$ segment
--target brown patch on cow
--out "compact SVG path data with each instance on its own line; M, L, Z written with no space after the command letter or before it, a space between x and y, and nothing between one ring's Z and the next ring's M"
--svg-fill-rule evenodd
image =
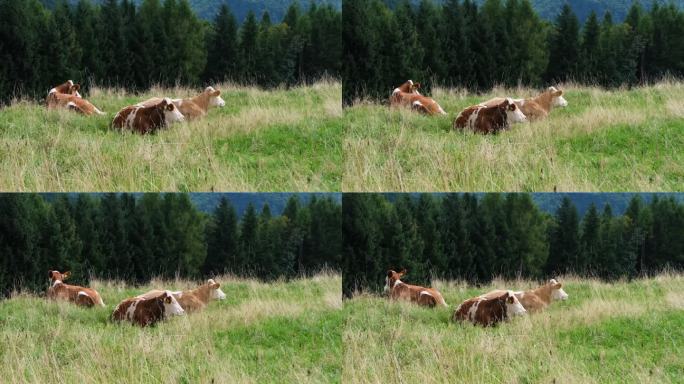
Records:
M97 305L105 306L98 292L94 289L78 286L65 284L64 281L70 277L71 273L69 272L61 273L58 271L49 271L48 274L51 284L47 291L47 298L54 300L62 300L74 303L81 306L90 307Z
M165 99L160 102L151 106L128 106L119 111L112 122L112 127L119 130L128 129L134 132L142 134L155 133L159 130L167 127L164 110L172 111L176 108L174 104L169 104Z
M536 97L513 101L520 108L524 115L530 120L537 120L546 119L553 108L553 100L555 97L559 97L563 95L564 91L550 87ZM481 104L489 107L496 105L507 99L498 97L499 98L493 98Z
M214 89L211 87L207 87L204 91L195 97L177 100L173 100L174 104L185 117L189 120L200 118L206 115L210 107L211 98L220 96L222 91ZM147 100L139 104L145 106L152 106L158 103L164 99L155 97Z
M545 284L537 288L521 292L515 294L519 301L528 312L533 313L542 311L548 307L553 300L552 297L552 293L554 289L562 289L562 283L553 283L550 281ZM499 295L507 291L501 290L494 290L483 295L480 297L490 298L490 299Z
M462 130L467 128L476 133L487 134L496 134L502 130L507 129L509 125L507 117L507 110L515 111L517 107L506 99L502 102L491 107L487 106L479 105L469 107L460 113L454 121L453 126L453 130Z
M393 300L403 300L413 302L423 306L434 307L439 304L440 305L447 306L447 305L442 296L436 289L407 284L399 280L408 272L404 269L398 273L390 269L387 273L387 283L389 287L389 297Z
M194 289L180 292L178 294L174 293L173 294L180 306L187 312L193 312L203 310L211 300L211 294L212 290L220 288L220 284L212 281L213 282L208 282ZM146 298L151 298L159 295L165 291L153 290L137 297Z
M433 115L446 114L439 104L432 98L421 95L418 91L421 87L420 83L414 83L409 80L394 90L390 98L390 107L404 107L428 115Z
M506 292L493 298L478 297L469 299L462 303L456 310L452 316L452 321L469 321L477 325L486 326L495 326L500 322L507 320L508 316L507 312L506 303L513 303L515 298Z
M112 320L117 321L122 321L126 320L142 327L151 326L164 319L165 311L164 302L170 303L172 299L165 291L161 294L151 298L130 298L123 301L117 306L112 314ZM134 307L131 314L128 309Z

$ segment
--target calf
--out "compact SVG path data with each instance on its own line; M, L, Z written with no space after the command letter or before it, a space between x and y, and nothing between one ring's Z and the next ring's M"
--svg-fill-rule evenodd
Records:
M112 314L112 321L121 321L126 320L142 327L154 325L160 321L175 315L183 315L184 311L170 291L165 291L158 295L150 298L144 298L138 297L126 299L119 303Z
M507 99L502 102L494 106L487 106L479 105L468 107L458 115L453 124L453 130L457 129L462 130L466 128L476 133L489 134L495 134L502 130L508 129L511 123L526 121L526 117L511 99Z
M47 107L49 109L63 108L77 112L89 116L96 114L101 115L105 114L88 101L82 98L79 92L80 88L80 84L74 84L72 80L71 80L50 90L46 99Z
M559 301L567 300L569 296L562 288L562 284L557 282L555 279L550 279L546 284L538 288L526 291L518 291L513 293L527 311L532 313L541 311L545 309L554 301ZM498 290L494 290L483 295L480 297L491 298L501 295L504 291Z
M421 87L420 83L415 83L411 80L409 80L394 90L390 97L390 107L409 107L413 110L429 115L438 115L436 114L446 115L446 113L434 99L422 95L417 91Z
M505 291L504 293L492 298L486 298L481 296L469 299L463 302L455 311L452 317L452 321L471 321L474 325L489 326L495 326L500 322L505 321L514 316L520 315L524 315L526 311L512 291Z
M218 300L222 300L226 298L225 293L220 288L220 284L215 282L213 279L209 279L207 283L193 290L171 292L183 309L188 313L204 309L209 302L213 299ZM149 298L157 296L165 291L153 290L142 295L138 296L138 298Z
M400 299L416 303L423 306L434 307L438 304L440 305L447 306L447 305L440 292L432 288L428 288L424 287L406 284L399 279L407 273L405 269L399 272L391 270L387 271L386 283L384 288L384 292L389 295L390 299L396 300Z
M530 120L536 120L546 118L554 107L564 107L568 106L568 102L563 96L563 91L554 87L550 87L535 98L515 99L514 102ZM505 99L501 98L494 98L483 103L480 105L489 106L494 106L501 103Z
M181 99L172 99L173 104L177 107L184 116L190 120L201 117L207 114L208 110L212 107L221 107L225 106L225 101L220 96L222 92L211 87L207 87L203 92L193 98ZM152 98L144 102L137 104L141 106L151 106L158 103L163 99L159 98Z
M177 121L184 121L185 119L176 106L167 98L154 105L150 106L143 106L139 105L126 107L117 113L112 123L112 128L120 130L127 129L141 134L154 133L158 130L165 128Z
M58 271L49 271L48 274L51 284L47 291L47 296L49 299L69 301L81 306L90 307L97 305L104 307L105 305L98 292L93 289L77 286L64 284L63 281L69 278L71 274L70 272L61 273Z

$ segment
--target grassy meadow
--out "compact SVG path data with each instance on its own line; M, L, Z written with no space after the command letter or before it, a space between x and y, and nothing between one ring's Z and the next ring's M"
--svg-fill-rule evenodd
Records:
M340 191L343 157L341 143L343 132L340 82L322 81L311 85L270 91L227 84L216 85L226 103L225 107L211 109L204 119L179 124L155 135L122 134L109 129L114 116L121 108L155 96L190 97L197 95L201 89L154 89L139 95L128 94L120 90L94 89L85 97L104 112L106 116L85 117L68 111L48 111L40 102L18 101L0 111L0 191L96 191L192 191L196 192L216 190L245 191Z
M29 294L19 294L8 300L0 301L0 363L3 383L110 383L340 383L342 345L341 276L323 272L315 277L287 282L261 283L256 281L226 277L217 278L227 296L224 301L212 301L205 311L174 318L145 329L125 323L111 323L109 316L119 301L154 288L188 289L197 285L192 281L153 281L144 287L131 287L120 283L96 281L91 285L100 292L107 308L84 309L65 302L54 302Z
M344 168L342 187L344 191L490 191L582 191L586 192L647 191L678 191L684 183L684 83L664 82L655 86L611 91L569 84L562 86L570 106L563 109L554 109L547 120L513 126L513 130L494 136L487 136L451 131L453 120L464 108L496 96L527 97L536 96L540 91L529 89L496 89L486 94L476 95L458 90L434 89L432 95L447 112L449 116L427 117L405 110L394 110L377 103L361 102L345 111Z
M555 303L545 312L517 319L491 329L450 322L453 309L464 300L496 287L527 289L537 286L535 282L519 281L507 282L495 281L489 286L474 288L461 283L436 282L435 287L441 290L450 308L429 309L403 302L390 302L383 298L363 294L345 303L346 323L343 333L344 353L343 377L347 383L666 383L681 383L684 373L684 278L680 275L662 275L655 278L610 284L574 278L561 279L569 296L568 301Z

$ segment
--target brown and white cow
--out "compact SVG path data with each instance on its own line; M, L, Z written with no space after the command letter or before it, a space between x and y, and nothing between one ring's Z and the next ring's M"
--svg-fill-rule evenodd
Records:
M568 106L568 102L563 96L563 90L560 90L554 87L549 87L548 89L536 97L524 99L513 99L514 102L530 120L536 120L546 118L554 107L564 107ZM493 106L499 104L506 99L502 98L494 98L480 104L487 106Z
M186 291L177 291L171 292L183 309L188 313L204 309L211 300L222 300L226 298L225 293L220 288L220 284L215 282L213 279L209 279L206 283L195 289ZM157 296L165 291L153 290L138 296L140 298L149 298Z
M387 271L386 283L383 291L393 300L404 300L416 303L423 306L434 307L439 304L440 305L447 306L447 305L441 294L436 289L406 284L399 279L407 273L405 269L399 272L391 270Z
M524 291L518 291L514 292L515 295L520 302L527 311L532 313L542 311L554 301L562 301L567 300L569 296L562 288L562 284L557 282L555 279L550 279L547 283L535 289ZM483 295L481 297L492 298L502 294L503 290L494 290Z
M47 296L49 299L60 300L65 300L82 306L91 307L98 305L104 307L105 305L102 299L97 291L91 288L87 288L78 286L64 284L63 281L69 278L71 274L69 271L62 273L50 270L48 274L51 284L47 291Z
M47 107L49 109L63 108L77 112L89 116L97 114L101 116L105 114L88 101L82 98L79 92L80 88L80 84L74 84L72 80L70 80L65 83L58 86L50 90L46 99Z
M190 120L205 116L211 107L221 107L225 106L225 102L221 97L221 91L217 90L210 86L197 96L185 99L172 99L173 104L177 107L184 116ZM137 105L144 106L151 106L158 103L163 99L159 98L152 98Z
M452 321L471 321L474 325L489 326L494 326L515 316L524 315L526 311L512 291L504 291L503 293L491 298L480 296L466 300L457 308L452 316Z
M438 103L434 99L421 95L418 90L422 85L419 83L415 83L411 79L395 89L390 96L390 107L407 107L419 112L429 115L446 115L446 113Z
M125 107L115 115L112 125L114 129L122 130L125 129L142 134L153 133L161 129L167 128L172 123L186 120L173 103L167 98L154 105L150 106L144 106L138 105Z
M504 99L501 103L491 106L476 105L467 108L458 115L453 124L453 130L459 130L468 129L476 133L489 134L495 134L501 131L510 128L511 123L522 122L526 121L526 117L511 99Z
M164 291L158 295L148 298L135 297L126 299L119 303L112 314L112 320L117 321L129 321L135 324L143 327L153 325L160 321L175 315L183 315L184 311L170 291Z

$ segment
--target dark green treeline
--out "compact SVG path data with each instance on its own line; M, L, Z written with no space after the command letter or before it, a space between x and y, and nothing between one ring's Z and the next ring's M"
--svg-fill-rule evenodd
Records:
M95 7L89 0L79 0L75 6L69 6L66 0L58 0L53 11L49 11L37 0L0 0L0 104L18 96L26 96L38 99L45 97L49 89L71 79L87 87L93 84L124 87L130 90L144 90L153 85L173 86L177 84L194 86L225 80L268 87L313 81L327 75L338 78L341 68L341 13L333 7L312 5L304 11L296 2L291 6L282 21L271 20L267 12L258 16L250 13L241 27L226 5L220 9L213 23L202 21L193 12L187 0L143 0L138 7L130 0L107 0Z
M423 82L427 89L434 85L468 88L473 91L485 91L496 85L516 86L523 85L541 87L569 80L608 87L639 84L655 81L667 76L684 77L684 14L673 5L661 6L657 1L648 11L635 2L624 23L615 23L609 13L602 15L591 14L583 27L567 3L560 11L554 23L543 21L534 10L529 0L485 0L480 7L472 0L445 0L439 6L430 0L422 0L416 7L408 0L400 0L392 10L381 0L345 0L343 4L343 94L345 105L364 98L386 100L393 88L410 79Z
M257 207L250 204L241 219L228 199L222 199L212 214L203 213L196 208L187 194L153 194L59 195L51 200L35 194L0 194L0 297L8 295L15 287L39 291L46 287L48 269L72 270L74 283L87 283L89 277L120 279L133 283L142 283L153 277L172 277L202 278L225 272L264 279L287 278L313 273L324 268L339 269L341 242L341 205L330 197L311 196L306 205L295 195L291 196L281 216L272 214L268 205Z
M554 215L541 211L529 194L491 194L479 196L473 194L419 195L404 194L389 199L381 194L343 194L343 293L348 298L355 290L377 292L382 289L387 270L406 268L409 272L405 281L416 284L430 284L431 278L460 279L475 284L488 282L494 277L544 279L565 273L598 277L608 280L656 273L666 268L684 270L684 206L671 197L655 197L647 204L636 194L623 215L614 215L609 204L602 207L591 205L584 217L580 217L571 200L565 196Z

